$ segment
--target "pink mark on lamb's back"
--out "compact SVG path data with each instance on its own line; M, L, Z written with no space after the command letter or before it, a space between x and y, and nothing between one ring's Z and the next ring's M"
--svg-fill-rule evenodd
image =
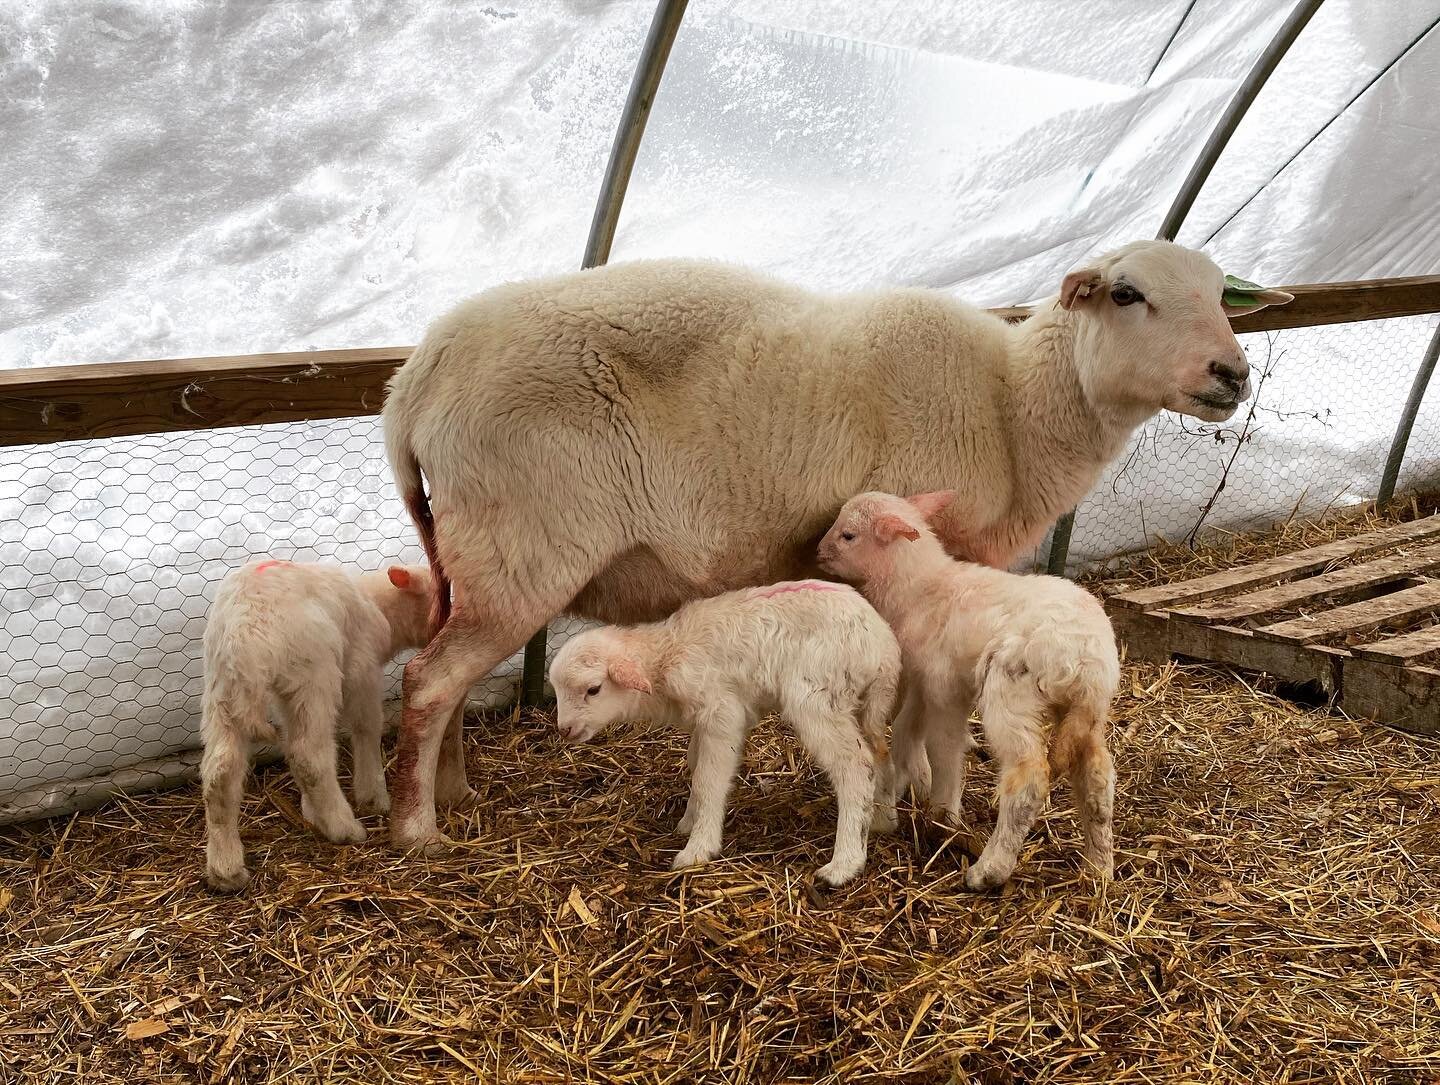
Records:
M768 598L794 592L813 591L850 592L854 590L848 586L819 580L806 580L794 582L786 582L759 589L754 598Z
M293 564L292 562L279 559L269 559L258 564L254 570L257 574L277 566L288 566Z

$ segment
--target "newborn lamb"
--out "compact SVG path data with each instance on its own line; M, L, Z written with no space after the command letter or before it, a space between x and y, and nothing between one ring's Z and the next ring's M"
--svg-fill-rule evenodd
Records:
M279 738L289 767L302 793L302 813L321 836L336 843L361 842L367 834L344 797L337 778L335 732L343 717L352 735L353 783L357 806L364 812L384 813L388 808L381 747L383 724L383 665L399 651L426 643L433 591L430 573L423 567L391 567L388 571L353 574L335 566L267 560L252 562L229 574L220 586L204 632L205 680L202 714L203 754L200 769L207 822L207 881L215 890L236 891L249 882L237 821L253 742L276 740L267 717L272 699L284 710L284 723ZM459 757L457 716L446 739Z
M829 777L836 791L837 825L832 858L816 875L830 885L842 885L864 869L868 831L893 829L895 818L886 730L894 704L900 668L900 650L888 626L860 595L844 585L808 580L737 591L687 604L665 621L630 627L609 626L574 636L557 653L549 674L557 696L558 729L569 739L585 742L615 722L651 719L691 733L687 755L692 789L678 829L690 838L671 866L674 870L707 863L720 854L727 796L740 764L745 738L763 713L778 711Z
M932 803L959 822L967 752L972 744L968 720L977 697L985 735L998 768L998 822L979 859L967 870L965 882L972 889L996 888L1010 878L1024 840L1048 794L1052 774L1068 773L1088 859L1103 879L1113 874L1112 818L1114 771L1105 736L1110 704L1119 681L1119 665L1112 627L1098 600L1072 583L1050 576L1023 576L949 559L928 523L951 502L951 492L928 493L907 500L874 491L849 500L818 548L825 571L860 584L865 595L894 628L905 658L907 694L895 728L898 773L921 781L926 752L933 777Z

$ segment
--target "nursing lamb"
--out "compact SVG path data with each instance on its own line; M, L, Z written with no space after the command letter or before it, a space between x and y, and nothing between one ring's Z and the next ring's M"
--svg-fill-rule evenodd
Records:
M320 835L334 842L360 842L366 834L339 787L336 763L336 724L343 719L351 731L354 797L363 813L383 813L389 808L382 758L383 665L402 649L422 646L427 636L434 589L428 569L402 566L358 575L336 566L267 560L249 563L225 577L209 613L204 635L205 681L202 711L203 754L200 767L207 826L207 880L213 889L235 892L250 880L238 831L238 816L253 743L277 739L268 719L272 700L284 711L279 740L302 797L302 813ZM450 786L464 786L458 715L447 731L445 760Z
M673 869L705 864L720 853L727 796L741 760L747 734L765 712L778 712L830 779L836 791L837 825L832 858L816 874L826 884L841 885L864 869L869 828L888 830L896 823L886 736L900 674L900 648L885 621L852 588L822 581L800 581L729 593L687 604L664 622L590 630L569 639L556 655L550 672L558 703L557 727L570 739L584 742L615 722L646 719L669 724L692 735L687 756L691 774L690 797L679 827L690 836Z
M1169 243L1139 241L1065 276L1058 295L1017 326L930 289L897 289L826 297L725 265L675 261L634 262L486 291L438 321L391 383L384 419L388 458L440 585L436 639L407 666L393 791L392 840L405 846L437 844L433 776L445 723L470 687L562 611L616 623L657 619L696 597L813 574L815 546L845 500L857 492L956 489L955 506L935 525L950 553L1002 567L1037 542L1051 523L1084 495L1138 425L1164 407L1213 421L1227 418L1250 393L1249 369L1226 315L1290 300L1282 291L1260 291L1247 310L1223 307L1223 273L1205 255ZM458 599L449 613L448 582Z
M958 823L970 737L969 717L977 699L986 740L997 764L998 817L984 850L966 873L965 884L973 889L993 888L1009 880L1025 838L1048 795L1052 773L1068 774L1089 862L1103 879L1113 875L1112 818L1114 771L1104 732L1119 679L1119 662L1112 627L1099 601L1072 582L1049 576L1022 576L950 558L927 524L952 503L953 494L939 491L905 500L885 493L865 493L848 501L818 549L821 567L856 584L894 629L903 651L907 682L906 718L896 721L896 760L906 764L907 748L924 737L936 783L949 815ZM944 759L933 755L938 743L949 751Z

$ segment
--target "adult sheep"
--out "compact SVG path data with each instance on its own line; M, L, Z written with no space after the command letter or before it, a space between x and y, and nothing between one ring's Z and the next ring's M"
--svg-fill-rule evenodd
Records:
M842 296L820 296L732 266L684 261L635 262L488 290L439 319L392 381L383 414L389 460L438 580L456 587L453 612L443 585L434 640L406 666L391 815L392 841L405 847L443 842L435 822L435 768L446 723L470 687L562 611L617 624L655 620L699 596L813 574L817 543L847 499L860 492L955 490L957 498L935 526L952 554L1002 567L1036 543L1052 522L1085 495L1137 426L1164 407L1210 421L1224 420L1249 396L1248 365L1226 316L1291 300L1283 291L1260 291L1243 310L1222 305L1223 273L1207 256L1170 243L1138 241L1065 276L1058 296L1017 326L930 289L892 289Z

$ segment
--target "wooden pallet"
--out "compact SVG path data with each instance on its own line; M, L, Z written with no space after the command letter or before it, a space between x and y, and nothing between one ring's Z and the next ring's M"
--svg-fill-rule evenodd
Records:
M1106 606L1131 658L1161 661L1179 657L1222 663L1299 683L1316 683L1347 712L1427 735L1440 732L1440 514L1190 580L1112 595Z

